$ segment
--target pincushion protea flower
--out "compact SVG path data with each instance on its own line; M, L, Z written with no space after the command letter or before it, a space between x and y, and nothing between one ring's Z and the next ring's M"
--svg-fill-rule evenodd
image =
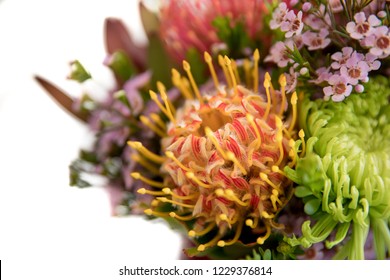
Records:
M304 222L302 228L303 237L296 239L292 239L290 244L301 244L306 247L325 241L326 248L331 248L336 245L341 244L335 258L361 259L365 257L364 247L370 227L373 231L374 245L377 259L383 259L389 256L388 252L390 248L390 232L389 228L390 210L390 107L389 100L390 94L388 78L377 77L371 79L366 86L366 92L352 96L342 103L324 102L320 100L310 101L307 97L303 100L300 110L299 119L308 139L302 155L298 160L295 169L286 167L285 171L289 177L299 185L295 191L296 196L301 197L305 205L305 212L313 217L317 221L313 227L309 221Z
M232 61L226 56L220 60L228 85L223 85L216 76L210 56L205 52L205 59L211 72L215 88L207 92L200 92L192 77L190 66L185 60L182 64L190 81L186 84L175 69L173 79L187 100L176 110L167 97L164 88L160 85L161 102L156 93L151 92L151 97L170 121L165 130L166 135L162 140L162 155L152 154L139 142L129 142L130 146L137 150L154 163L161 164L162 182L152 181L138 173L133 173L134 177L149 183L159 189L152 191L141 189L140 193L152 194L156 197L151 208L146 210L146 214L175 219L183 223L188 231L188 235L198 243L197 249L198 253L214 247L223 247L233 245L239 241L243 243L262 244L269 238L273 228L278 227L275 217L288 201L292 192L291 184L282 171L286 166L294 167L297 152L294 148L294 129L297 97L295 93L291 97L292 113L287 120L287 103L285 93L286 81L283 74L280 78L280 91L273 89L270 76L266 74L264 80L264 91L258 92L258 67L259 54L257 50L254 55L253 90L238 84L239 77L232 66Z
M243 51L243 48L249 47L248 39L253 41L257 41L264 46L268 40L264 35L264 28L263 20L267 13L266 3L271 1L255 0L232 0L228 1L212 0L206 1L192 0L188 1L178 0L167 0L163 2L160 15L161 19L160 26L160 37L165 39L167 51L180 62L184 59L186 59L187 53L191 48L195 49L200 53L211 50L229 47L228 51L232 52L237 51ZM236 50L225 45L226 40L234 42ZM220 20L221 27L215 21ZM221 20L226 18L228 21Z

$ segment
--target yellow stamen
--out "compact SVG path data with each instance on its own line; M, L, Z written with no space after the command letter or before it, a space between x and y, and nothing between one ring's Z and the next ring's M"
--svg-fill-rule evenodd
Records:
M191 169L185 166L177 159L173 153L174 152L169 151L165 151L167 152L165 153L167 157L171 159L181 168L186 171L190 171Z
M233 162L235 165L236 166L240 169L243 175L246 175L247 173L246 169L244 167L238 160L233 152L229 151L227 151L226 154L227 159Z
M271 219L275 217L275 215L274 214L270 214L265 211L262 211L261 215L265 218L267 219Z
M260 172L260 178L264 181L268 183L273 189L279 190L279 187L272 182L268 177L267 174L266 174L262 172Z
M180 202L171 200L165 197L157 197L156 199L162 202L166 203L170 203L174 205L183 206L181 207L191 208L191 209L195 207L194 205L182 203Z
M279 130L277 134L276 139L279 149L279 156L278 161L274 164L276 165L280 165L284 157L284 153L283 140L283 134L281 130Z
M257 48L254 52L253 57L254 63L253 68L254 66L253 75L254 81L254 85L253 90L254 88L254 93L257 93L258 91L258 82L259 84L258 75L259 77L258 70L258 64L260 57L259 51Z
M199 196L199 193L195 193L190 195L184 195L186 196L179 195L174 192L169 188L165 188L162 190L164 193L165 194L170 195L174 198L184 200L189 200L195 198Z
M271 85L271 78L268 72L265 75L264 79L264 83L263 84L266 91L267 99L267 103L266 110L264 114L264 119L267 119L270 111L271 105L270 89Z
M240 205L245 207L249 205L249 200L248 202L244 202L239 199L234 193L231 189L229 189L225 191L224 194L225 197L235 202Z
M235 224L238 220L238 219L237 215L233 217L234 218L230 220L226 214L220 214L219 216L220 220L227 222L230 226L231 225Z
M285 103L286 101L285 88L287 84L286 77L284 74L281 74L279 78L279 83L281 87L281 91L282 99L279 112L279 115L282 116L284 109Z
M302 148L301 156L303 156L305 153L306 145L304 137L305 137L305 133L304 133L303 129L301 129L298 134L302 142L301 146Z
M243 220L242 220L237 227L235 234L232 240L228 241L224 241L222 240L218 241L217 245L220 247L229 246L235 244L238 240L241 234L243 226Z
M266 233L264 237L260 237L257 239L257 243L261 245L265 242L266 238L267 240L271 233L271 228L269 224L266 224Z
M175 212L171 212L169 213L170 217L175 218L182 221L189 221L194 219L194 216L192 214L185 216L181 216L175 213Z
M256 216L253 220L251 219L247 219L245 222L246 226L253 228L256 228L258 223L258 219Z
M232 67L237 83L237 84L241 84L240 76L238 70L237 64L235 60L233 59L231 59L231 63Z
M161 137L165 137L166 135L165 131L162 130L158 127L153 124L147 117L142 115L141 117L140 115L140 120L143 124L149 128L159 136Z
M204 244L199 245L197 249L197 250L201 252L205 250L206 248L216 245L216 244L220 239L222 235L221 234L217 234L213 239L208 242Z
M172 115L175 115L176 113L175 108L169 99L166 92L166 89L163 83L159 81L157 81L157 88L160 93L162 98L164 102L168 112L171 112Z
M248 86L249 88L251 83L250 66L250 61L248 59L244 59L243 65L246 81L247 88Z
M257 125L256 124L254 120L254 119L253 115L249 114L246 114L246 118L249 123L252 127L255 132L256 136L256 141L258 141L258 143L255 149L259 149L261 145L261 135Z
M211 74L212 78L214 82L215 88L218 89L219 85L219 81L216 74L212 61L212 59L209 53L208 52L204 52L204 59L207 64L208 64L209 70Z
M194 231L195 230L190 230L188 233L189 236L192 237L198 236L202 236L208 233L214 228L216 224L213 222L211 223L210 223L202 230L198 232Z
M197 178L193 172L186 172L186 177L191 180L193 181L199 186L207 189L212 188L212 185L207 184L203 182L199 179Z
M151 119L155 122L158 127L164 131L166 130L166 125L159 115L155 113L152 113L150 116Z
M143 176L139 173L138 172L135 172L131 173L131 175L134 179L139 180L140 180L151 186L159 188L163 188L164 186L162 182L158 182L147 178Z
M281 200L279 198L279 192L276 189L272 190L272 193L270 197L274 210L275 211L277 211L277 207L276 202L278 202L280 206L281 205L283 204Z
M193 97L187 85L181 77L180 73L175 69L172 69L172 81L174 85L178 88L185 99L193 99Z
M157 168L151 163L146 160L138 154L132 154L130 158L134 161L138 163L148 170L154 174L159 174L159 169Z
M290 125L288 131L291 133L295 125L297 117L297 94L295 91L292 95L291 100L292 110L293 108L291 124Z
M272 172L275 172L280 174L284 176L286 176L286 174L281 170L280 169L278 166L274 165L271 167Z
M151 206L156 207L159 205L160 201L156 200L158 199L153 199L151 202Z
M158 196L165 195L165 193L161 191L151 191L144 188L141 188L137 190L137 193L142 194L148 194Z
M218 55L218 62L222 69L224 73L225 78L228 86L228 88L232 88L232 83L230 79L230 76L228 70L226 66L226 64L222 56L223 55Z
M227 159L226 153L224 151L221 147L212 131L209 127L205 127L205 131L206 135L212 142L217 150L224 159Z
M139 152L146 157L146 158L159 164L162 164L165 160L165 158L159 155L153 153L144 147L141 142L133 141L127 141L128 145Z
M144 213L149 216L154 215L152 216L163 217L168 217L168 214L163 212L154 211L151 209L148 209L144 210Z
M232 86L234 90L235 95L239 94L238 93L237 88L237 82L235 78L235 76L233 72L233 69L231 65L231 61L226 55L224 58L225 64L227 68L230 78L230 79L232 82Z
M149 89L149 93L151 98L156 104L163 113L168 117L171 122L175 123L175 120L170 112L169 113L162 103L159 100L157 95L154 91L150 90Z
M190 64L186 61L184 59L183 64L183 68L187 74L187 75L189 79L194 92L195 92L195 96L196 96L200 103L201 104L203 104L204 103L203 98L202 98L196 83L191 72Z

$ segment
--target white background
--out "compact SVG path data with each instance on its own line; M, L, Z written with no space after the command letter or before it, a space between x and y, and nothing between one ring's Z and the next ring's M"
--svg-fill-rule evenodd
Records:
M87 132L84 126L57 107L32 78L34 74L42 75L75 96L81 93L78 84L64 79L69 71L68 62L78 58L103 85L109 84L109 74L102 64L105 54L103 40L103 20L110 16L122 19L132 31L138 42L146 42L139 21L137 0L101 0L97 1L81 0L0 0L0 257L5 279L90 279L80 276L95 270L95 276L106 262L109 267L104 270L112 270L111 276L116 275L116 266L128 265L135 260L155 263L162 260L173 260L178 258L181 239L162 222L149 222L140 217L124 218L112 218L106 192L102 188L80 189L68 187L68 165L76 156L81 145L86 144ZM96 279L109 278L90 277Z

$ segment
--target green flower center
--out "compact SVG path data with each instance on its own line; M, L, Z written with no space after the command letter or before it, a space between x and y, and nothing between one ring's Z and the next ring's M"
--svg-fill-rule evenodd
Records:
M383 77L373 79L366 86L366 92L359 95L352 96L343 102L329 102L304 100L300 109L300 123L303 128L308 139L306 153L298 160L295 170L286 168L287 175L299 185L296 189L296 196L301 197L305 205L305 212L313 217L317 222L311 229L309 220L302 225L303 238L290 242L308 247L314 243L321 242L328 238L332 232L336 233L333 240L327 240L325 244L329 248L341 243L344 239L348 240L335 257L340 258L364 259L364 245L370 226L373 230L376 253L378 258L386 258L386 249L390 250L390 233L389 229L390 205L390 125L389 82Z

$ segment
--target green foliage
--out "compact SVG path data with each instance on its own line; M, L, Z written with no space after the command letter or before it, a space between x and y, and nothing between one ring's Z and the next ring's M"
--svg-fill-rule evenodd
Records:
M90 73L88 73L81 63L77 60L74 61L70 63L71 69L71 73L70 73L68 78L76 81L80 83L82 83L87 80L91 78L91 77Z
M220 40L226 44L228 52L227 54L232 58L241 57L243 56L243 52L245 48L249 48L253 47L253 43L250 39L242 22L238 22L233 26L228 17L217 17L213 20L212 24L216 29L217 34Z
M121 51L116 51L116 52L112 54L109 60L108 66L110 67L116 77L123 83L129 79L134 75L138 72L137 71L133 63L129 57L125 52Z
M152 73L152 78L151 85L155 90L157 81L161 82L168 88L172 87L171 76L171 70L173 67L172 61L171 61L166 53L163 45L160 39L157 35L149 35L148 60L148 66Z

